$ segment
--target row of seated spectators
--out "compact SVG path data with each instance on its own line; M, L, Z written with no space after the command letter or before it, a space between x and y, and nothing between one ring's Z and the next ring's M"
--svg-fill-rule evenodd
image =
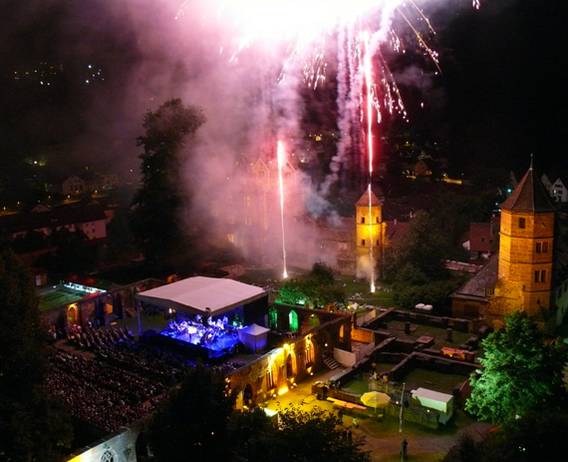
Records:
M114 328L102 328L74 332L68 337L71 343L89 350L92 353L70 352L57 347L50 356L46 385L48 393L60 401L74 416L91 424L106 432L112 432L149 414L165 396L170 387L181 379L186 361L174 353L137 342L127 330Z
M89 328L84 330L77 326L74 326L70 331L68 335L68 340L70 343L83 349L89 349L106 346L109 346L121 341L132 340L133 336L130 331L123 327L116 327L95 329Z
M148 414L160 400L167 388L161 383L139 376L128 371L87 359L80 355L71 354L58 350L50 359L46 383L48 393L53 397L61 401L64 405L74 416L91 424L107 432L115 431L122 426L130 424Z

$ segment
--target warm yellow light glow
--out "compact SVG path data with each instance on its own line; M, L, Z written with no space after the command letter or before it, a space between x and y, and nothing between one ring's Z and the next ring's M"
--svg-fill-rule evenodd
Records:
M278 389L278 396L281 396L287 393L289 390L288 386L284 385Z

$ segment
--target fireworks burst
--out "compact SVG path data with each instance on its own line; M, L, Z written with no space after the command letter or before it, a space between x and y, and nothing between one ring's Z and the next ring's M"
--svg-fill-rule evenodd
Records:
M387 64L383 54L385 46L398 53L405 53L409 45L423 52L436 69L436 73L441 72L438 53L430 44L435 32L430 21L414 0L202 0L206 5L201 15L203 19L219 22L226 38L219 48L228 52L228 63L238 63L240 54L249 49L268 57L279 67L273 86L268 92L272 94L291 90L290 84L283 85L286 75L294 73L301 76L305 84L315 90L327 80L326 74L333 68L337 73L337 97L339 137L337 152L330 167L331 173L322 186L324 195L337 179L337 173L345 163L364 166L365 155L367 162L369 202L370 202L373 171L379 160L374 151L373 133L381 123L384 114L397 115L408 122L408 116L397 83ZM282 173L284 154L284 143L278 140L277 149L284 269L286 277L286 254L284 234L284 193ZM413 43L408 42L393 25L399 23L412 33ZM276 119L275 132L286 134L289 128L287 121ZM186 0L175 17L179 20L197 0ZM328 66L327 60L328 52L336 51L336 66ZM374 267L370 274L371 289L374 290ZM479 9L481 0L472 0L473 8ZM371 245L371 263L373 258Z

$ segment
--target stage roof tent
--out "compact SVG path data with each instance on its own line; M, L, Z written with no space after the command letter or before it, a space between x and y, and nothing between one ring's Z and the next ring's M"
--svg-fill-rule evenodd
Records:
M246 304L266 296L266 292L262 288L229 279L197 276L189 278L138 293L136 296L139 301L166 308L175 308L179 310L191 312L195 314L206 314L209 307L211 316L219 315L238 306Z

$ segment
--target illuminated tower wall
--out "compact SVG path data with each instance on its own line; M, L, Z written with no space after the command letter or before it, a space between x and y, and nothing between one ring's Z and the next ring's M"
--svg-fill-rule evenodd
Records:
M500 242L498 276L498 280L495 290L495 300L491 304L491 315L503 316L513 311L524 311L531 316L539 314L540 308L550 308L553 262L554 234L554 209L540 180L534 175L531 167L512 194L501 206Z
M371 206L369 209L369 195L366 191L357 202L355 208L355 234L356 264L356 276L359 278L367 278L371 272L372 265L380 268L380 263L385 240L386 224L383 220L382 213L382 204L375 194L371 191ZM371 246L372 248L373 262L371 262ZM376 271L376 275L380 277L380 271Z

